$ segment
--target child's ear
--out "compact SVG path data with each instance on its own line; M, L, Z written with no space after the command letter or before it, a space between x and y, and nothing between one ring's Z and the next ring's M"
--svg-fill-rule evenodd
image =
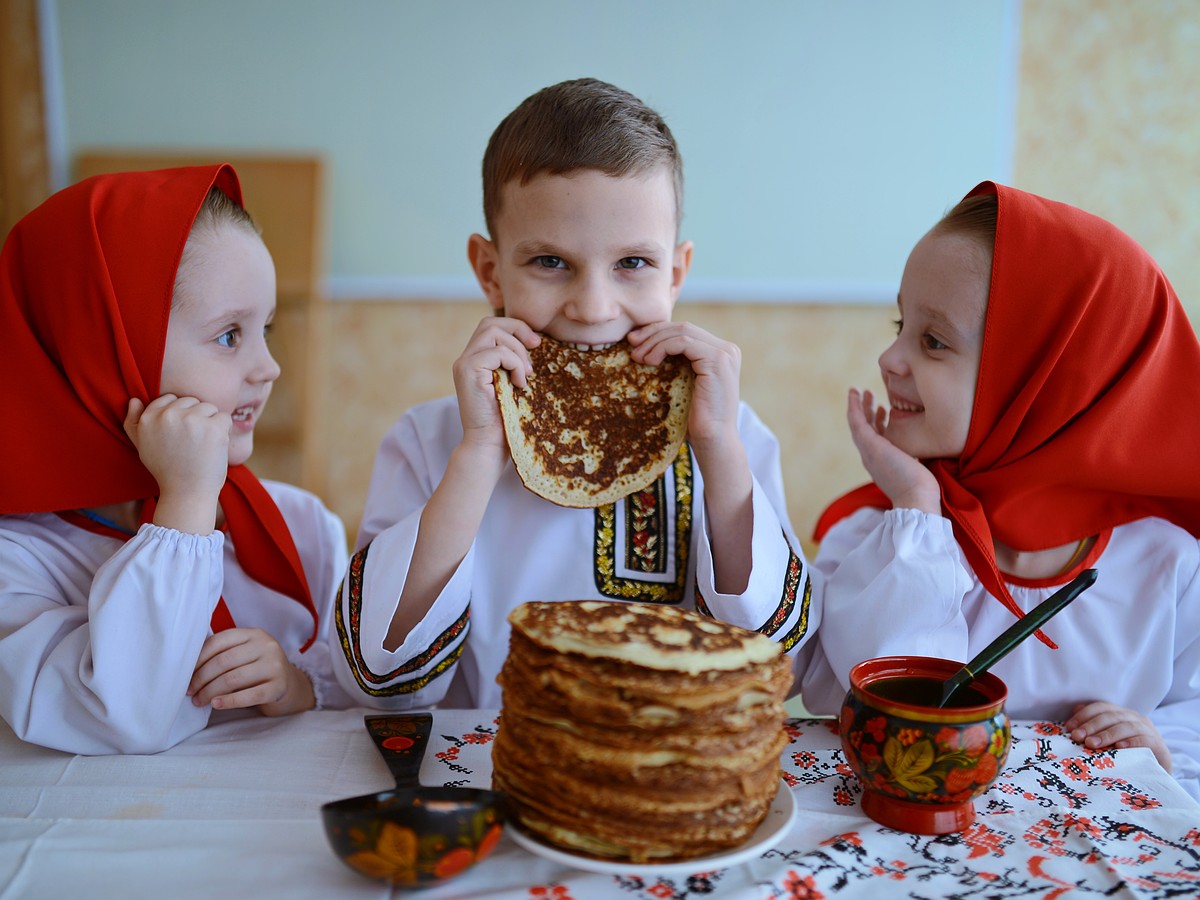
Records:
M494 243L477 233L473 233L468 240L467 252L469 261L479 284L492 308L503 314L504 302L501 287L497 278L498 256Z
M671 297L672 305L677 301L692 262L693 248L693 241L683 241L675 247L673 258L671 285Z

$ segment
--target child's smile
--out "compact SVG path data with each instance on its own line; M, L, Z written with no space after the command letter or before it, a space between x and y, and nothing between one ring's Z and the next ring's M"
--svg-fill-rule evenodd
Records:
M888 398L892 418L901 417L910 414L919 413L924 411L924 407L917 403L915 403L903 398L900 394L889 391Z
M265 402L263 403L255 403L238 407L232 413L233 430L240 432L251 432L258 418L259 413Z

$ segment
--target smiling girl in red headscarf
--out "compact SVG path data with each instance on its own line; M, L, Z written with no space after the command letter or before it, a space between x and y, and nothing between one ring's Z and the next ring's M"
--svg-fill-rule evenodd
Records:
M206 726L212 710L255 708L274 716L346 700L331 674L327 649L328 610L347 561L342 523L312 495L283 484L261 483L244 465L253 447L253 431L280 371L265 343L275 308L274 264L241 203L236 173L226 165L94 177L58 193L14 226L0 257L0 383L5 384L8 427L0 451L0 714L24 740L78 753L161 751Z
M912 654L967 660L1085 567L1099 570L1096 584L992 669L1009 686L1008 713L1015 718L1064 721L1072 736L1090 748L1148 746L1189 791L1200 799L1200 480L1200 344L1172 288L1149 255L1115 227L1080 210L993 183L982 183L916 245L902 275L898 337L879 359L890 411L877 407L870 393L849 392L850 431L873 483L840 498L822 515L817 531L824 602L819 661L804 672L804 700L813 711L835 711L855 663L875 655Z

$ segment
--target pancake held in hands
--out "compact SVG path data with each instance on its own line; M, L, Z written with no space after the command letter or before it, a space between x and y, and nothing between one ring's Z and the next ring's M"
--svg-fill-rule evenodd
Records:
M744 844L765 817L780 784L779 756L786 744L783 701L792 681L790 660L765 636L679 609L636 603L582 601L522 604L508 617L512 627L509 653L498 679L502 688L502 711L493 753L493 786L507 794L510 811L521 827L560 848L598 858L644 863L683 860Z
M525 390L513 386L505 369L495 373L496 389L510 451L520 478L530 490L557 504L570 507L598 507L649 486L674 461L685 435L694 381L691 365L685 357L668 357L658 366L641 365L631 359L629 345L623 341L603 350L581 350L543 336L539 346L529 351L533 370Z

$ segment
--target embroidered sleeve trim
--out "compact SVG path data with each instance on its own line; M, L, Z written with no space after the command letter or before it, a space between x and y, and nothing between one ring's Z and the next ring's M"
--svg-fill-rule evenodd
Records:
M415 692L427 686L431 681L451 668L461 655L469 629L470 607L463 614L434 640L430 646L387 673L374 673L368 667L361 651L361 624L363 577L370 543L352 556L347 581L347 599L348 621L343 615L343 605L340 601L336 606L335 622L340 644L360 689L371 696L388 696ZM453 643L453 648L433 669L418 677L390 684L386 683L427 667Z
M783 626L792 616L795 610L801 575L804 571L803 563L794 550L790 550L780 602L769 620L755 630L769 637L774 637ZM811 581L805 573L803 597L799 617L791 630L779 640L785 652L797 645L807 632L811 595ZM697 581L695 588L695 605L698 612L711 618L715 618L703 597Z
M768 636L774 636L791 617L795 609L800 577L803 570L803 564L799 557L789 546L789 557L785 572L783 588L780 602L775 612L769 620L756 630ZM802 635L807 628L808 594L806 593L804 609L802 610L801 621L803 626Z
M803 599L800 614L794 627L779 641L785 653L795 647L807 633L811 598L811 579L806 575L804 581Z

